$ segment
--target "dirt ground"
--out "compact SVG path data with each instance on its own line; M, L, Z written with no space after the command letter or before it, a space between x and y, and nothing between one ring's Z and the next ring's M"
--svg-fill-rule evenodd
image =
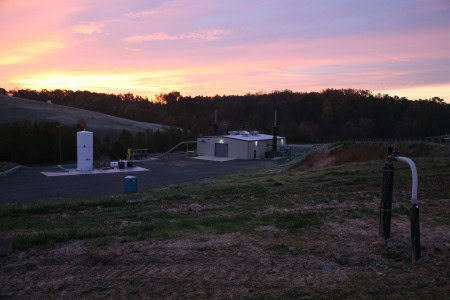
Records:
M419 174L420 225L422 258L416 262L411 259L410 223L408 214L410 193L410 170L404 166L396 165L391 240L385 241L378 236L378 214L383 161L342 165L306 171L277 167L269 170L251 171L195 183L151 190L128 198L105 198L77 203L69 202L42 203L0 207L0 233L14 240L13 250L7 257L0 257L0 298L13 299L153 299L157 298L180 299L266 298L297 299L447 299L450 292L450 200L448 190L450 175L450 158L416 158ZM66 231L71 226L77 230Z
M341 223L330 222L314 228L299 229L295 234L272 226L257 227L252 233L207 234L185 238L165 240L125 241L115 237L104 245L96 241L72 241L47 249L35 249L25 252L16 252L10 257L1 259L0 296L14 299L83 298L145 299L150 298L208 298L212 299L254 297L310 298L354 298L386 295L407 298L421 295L425 298L443 299L450 294L450 271L449 256L450 226L422 226L423 258L417 263L411 263L409 232L409 221L407 217L395 218L392 226L394 237L386 243L377 236L377 222L373 220L352 220Z

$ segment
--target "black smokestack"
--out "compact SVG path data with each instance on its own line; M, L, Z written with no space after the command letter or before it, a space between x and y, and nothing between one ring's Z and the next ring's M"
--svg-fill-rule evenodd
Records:
M273 131L273 135L272 148L273 156L275 157L277 150L277 137L278 133L277 120L277 111L275 110L274 124Z
M217 108L215 111L214 129L214 133L216 134L218 133L218 129L217 114Z

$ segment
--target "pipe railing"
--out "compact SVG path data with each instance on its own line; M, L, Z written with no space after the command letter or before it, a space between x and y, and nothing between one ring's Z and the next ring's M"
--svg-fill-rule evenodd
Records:
M418 178L416 165L410 158L399 156L399 149L397 148L388 147L388 153L383 170L383 174L382 197L380 207L380 215L379 234L387 241L390 237L391 216L392 204L393 185L394 171L393 162L397 160L408 164L411 170L412 176L412 187L411 198L412 206L410 210L411 236L412 256L417 262L421 257L420 233L419 216L419 210L417 194L418 184Z

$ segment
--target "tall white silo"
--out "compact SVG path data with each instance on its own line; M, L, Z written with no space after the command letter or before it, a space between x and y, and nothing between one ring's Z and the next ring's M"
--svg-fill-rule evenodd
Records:
M77 134L77 171L89 171L93 170L93 133L88 131L78 131Z

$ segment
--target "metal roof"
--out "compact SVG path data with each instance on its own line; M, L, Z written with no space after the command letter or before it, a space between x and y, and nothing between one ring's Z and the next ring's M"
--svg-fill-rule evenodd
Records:
M226 135L222 137L227 138L240 140L247 141L255 141L270 140L274 139L272 135L260 134L257 135ZM285 138L286 137L277 136L277 139Z

